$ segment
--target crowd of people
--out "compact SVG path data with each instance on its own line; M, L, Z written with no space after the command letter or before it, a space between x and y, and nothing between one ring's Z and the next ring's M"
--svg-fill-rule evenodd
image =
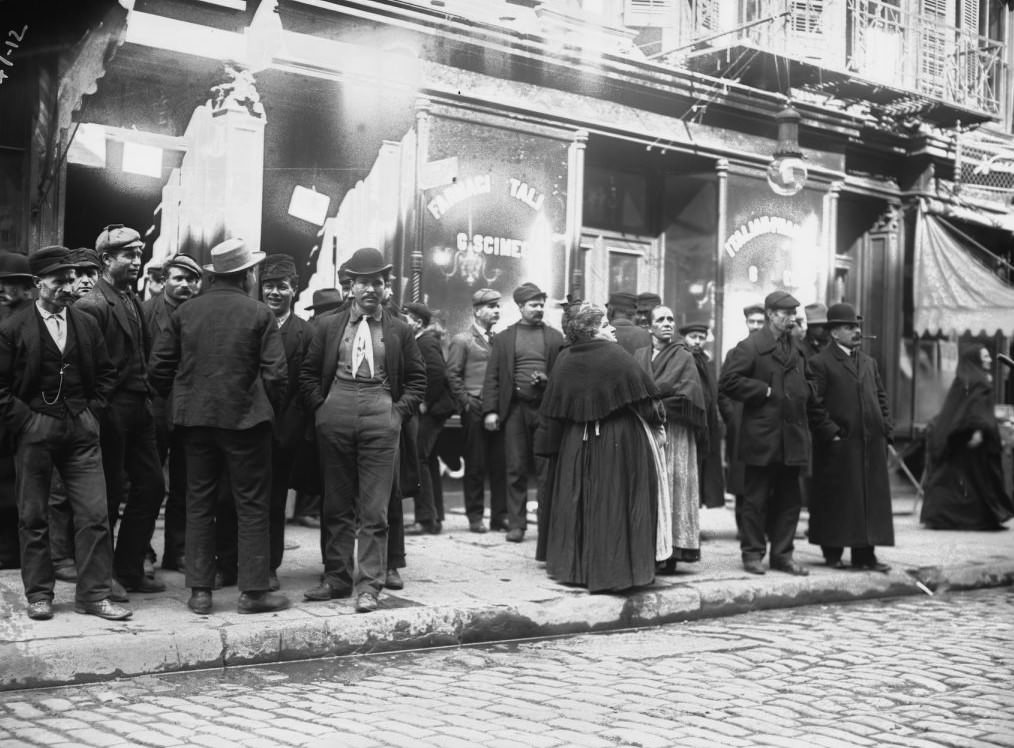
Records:
M402 589L406 534L440 534L445 516L437 441L448 418L457 412L462 426L464 509L470 533L504 532L508 543L525 541L530 487L539 504L536 557L556 581L605 592L641 586L700 558L700 508L722 506L732 492L744 570L808 574L793 554L803 497L809 505L809 542L820 546L828 566L842 569L847 546L852 568L888 571L874 550L894 543L887 457L893 434L887 399L875 361L860 350L862 319L850 304L801 306L787 291L775 291L744 311L748 335L729 351L717 378L706 348L709 321L687 319L683 326L655 294L615 293L605 306L569 299L560 331L544 323L548 294L529 281L512 291L520 319L496 333L504 298L490 287L471 295L473 323L447 340L426 304L393 302L390 265L376 248L359 248L339 270L340 288L314 291L309 322L293 313L299 273L291 256L258 252L238 238L214 246L207 266L177 254L162 267L160 290L142 302L136 291L145 246L137 230L115 224L104 229L92 249L42 248L28 255L0 254L0 479L14 483L0 500L0 561L20 565L30 619L51 619L55 580L75 582L75 611L117 621L131 617L128 593L162 593L151 540L164 502L163 570L183 571L193 613L211 614L214 590L236 584L240 613L272 612L291 604L279 585L289 493L295 491L295 521L320 528L321 576L302 596L312 601L352 597L358 612L376 611L382 589ZM928 526L996 527L1013 514L996 467L999 445L988 385L988 351L980 346L965 356L931 439L933 465L922 517ZM413 499L413 523L404 523L402 501Z

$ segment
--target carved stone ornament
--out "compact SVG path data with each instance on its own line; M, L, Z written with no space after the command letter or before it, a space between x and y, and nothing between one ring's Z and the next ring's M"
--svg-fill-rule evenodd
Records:
M254 76L248 70L242 69L230 64L225 64L225 70L226 82L214 86L210 89L212 96L212 110L215 114L227 109L244 109L253 116L260 118L264 117L265 111L255 86Z

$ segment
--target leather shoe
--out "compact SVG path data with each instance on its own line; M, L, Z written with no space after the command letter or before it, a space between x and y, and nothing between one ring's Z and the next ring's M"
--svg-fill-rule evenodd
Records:
M749 560L743 562L743 567L745 571L752 574L761 575L766 573L765 569L761 561L757 560Z
M810 571L794 561L791 560L777 565L772 565L771 569L797 576L808 576Z
M35 620L50 620L53 616L52 601L44 599L28 603L27 608L27 614L30 619Z
M878 561L875 559L871 561L858 564L853 563L851 568L854 570L865 571L873 571L883 573L888 573L891 569L890 565Z
M54 576L57 580L67 582L76 582L78 578L76 566L73 562L65 562L54 566Z
M405 527L405 535L420 535L431 534L433 535L440 534L442 527L440 522L435 520L416 522Z
M204 588L193 588L187 604L190 609L195 613L201 615L206 615L212 612L212 594L211 590Z
M831 569L838 570L843 570L847 568L845 564L840 558L836 560L827 560L827 564Z
M473 533L482 534L487 533L487 528L480 519L476 521L469 521L469 531Z
M378 599L376 594L372 592L363 592L358 595L355 607L356 612L361 613L372 612L378 609L379 605Z
M320 584L304 592L305 599L315 601L324 601L332 599L346 598L351 596L352 592L351 588L341 587L334 587L326 581L322 580Z
M524 540L525 530L519 528L515 528L508 531L506 535L506 540L510 542L520 543Z
M110 584L110 593L108 599L116 603L126 603L130 601L126 591L121 583L113 577Z
M490 530L492 531L505 532L509 531L509 526L506 522L500 521L490 521Z
M166 570L184 572L186 568L185 557L181 555L181 556L173 558L174 557L164 557L161 566L161 570Z
M290 601L286 596L276 592L268 591L250 591L241 593L237 607L238 613L249 614L281 611L289 607Z
M280 588L280 583L278 579L276 571L270 569L269 574L269 591L278 591Z
M129 581L123 584L124 589L128 592L133 592L147 594L164 592L166 588L164 583L157 579L143 576L138 581Z
M397 569L389 568L386 573L384 587L393 590L400 590L404 588L404 583Z
M81 614L85 614L94 615L109 620L124 620L132 616L132 611L128 608L113 602L111 599L107 598L102 600L91 602L76 601L75 606L75 612Z

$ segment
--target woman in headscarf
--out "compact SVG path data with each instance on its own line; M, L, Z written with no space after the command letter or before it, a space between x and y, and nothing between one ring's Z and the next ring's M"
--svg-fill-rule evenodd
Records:
M546 573L563 583L586 586L590 592L619 590L650 584L654 579L656 551L655 546L659 482L657 459L662 455L652 437L651 427L660 425L664 417L653 381L616 342L602 307L586 304L568 311L564 331L571 344L560 355L550 375L541 410L543 425L538 442L539 453L555 457L548 482L550 495L546 553Z
M929 437L930 470L925 481L921 520L929 529L982 530L1003 529L1002 523L1014 516L1014 504L1004 485L1001 461L1001 440L994 412L994 401L991 370L992 360L988 349L979 342L961 346L956 376L941 411L935 419Z

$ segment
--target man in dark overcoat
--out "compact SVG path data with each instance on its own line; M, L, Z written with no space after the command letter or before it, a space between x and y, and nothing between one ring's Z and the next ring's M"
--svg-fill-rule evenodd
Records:
M538 414L546 381L564 341L562 333L543 324L546 294L533 283L525 282L512 293L522 318L494 337L489 363L486 369L482 398L485 430L494 431L502 428L504 436L509 530L505 538L511 542L522 543L527 527L526 509L529 466L534 463L540 496L546 479L547 460L534 452L535 433L539 423Z
M203 267L212 276L209 289L177 309L152 352L149 373L154 390L165 397L172 393L171 416L174 429L183 429L187 467L186 543L186 584L192 591L187 607L201 616L211 612L216 560L216 514L224 480L235 503L238 529L238 586L241 592L237 608L240 613L272 612L288 607L289 599L270 589L269 507L270 503L272 425L287 388L286 361L275 317L267 306L249 296L256 287L257 269L265 254L252 249L239 237L221 242L211 250L211 264Z
M116 621L129 617L132 611L111 601L112 548L99 446L99 421L116 384L117 372L107 354L101 331L91 317L73 307L74 265L68 249L56 246L40 249L29 258L39 293L39 300L21 309L0 326L0 429L15 447L16 495L22 574L30 619L51 619L55 579L48 533L49 492L54 470L62 477L74 525L73 549L78 573L74 610Z
M796 575L807 575L808 571L793 559L794 537L801 507L799 471L808 464L811 448L808 415L816 405L806 375L806 362L791 339L799 302L787 292L775 291L766 297L764 306L767 323L730 351L719 381L720 392L743 405L737 457L745 464L743 504L740 515L740 544L744 569L749 573L764 574L762 560L770 546L770 568Z
M116 386L102 421L101 438L102 463L105 474L110 527L115 531L121 502L126 501L114 548L114 574L128 592L154 593L164 591L165 585L160 580L146 576L144 566L149 543L164 496L165 486L156 444L155 423L147 374L147 362L151 341L134 288L141 266L144 245L137 231L118 223L105 228L96 240L96 250L103 265L100 277L95 286L75 303L75 308L92 315L102 331L110 357L118 371Z
M813 488L810 498L809 543L820 545L828 565L834 568L844 568L842 557L844 546L850 546L852 568L887 572L890 567L876 559L875 546L894 546L893 520L886 451L892 437L892 423L886 395L875 360L859 349L862 339L861 318L850 304L838 303L828 308L827 321L831 343L810 361L811 377L819 407L811 424L814 437Z
M308 409L313 412L324 485L322 514L325 566L322 584L303 593L308 600L325 600L356 595L356 612L377 610L379 593L385 583L388 552L388 514L403 422L411 417L426 391L426 369L410 327L381 306L391 267L376 248L360 248L344 266L352 278L350 307L320 319L300 372L300 387ZM358 539L357 559L353 558Z

